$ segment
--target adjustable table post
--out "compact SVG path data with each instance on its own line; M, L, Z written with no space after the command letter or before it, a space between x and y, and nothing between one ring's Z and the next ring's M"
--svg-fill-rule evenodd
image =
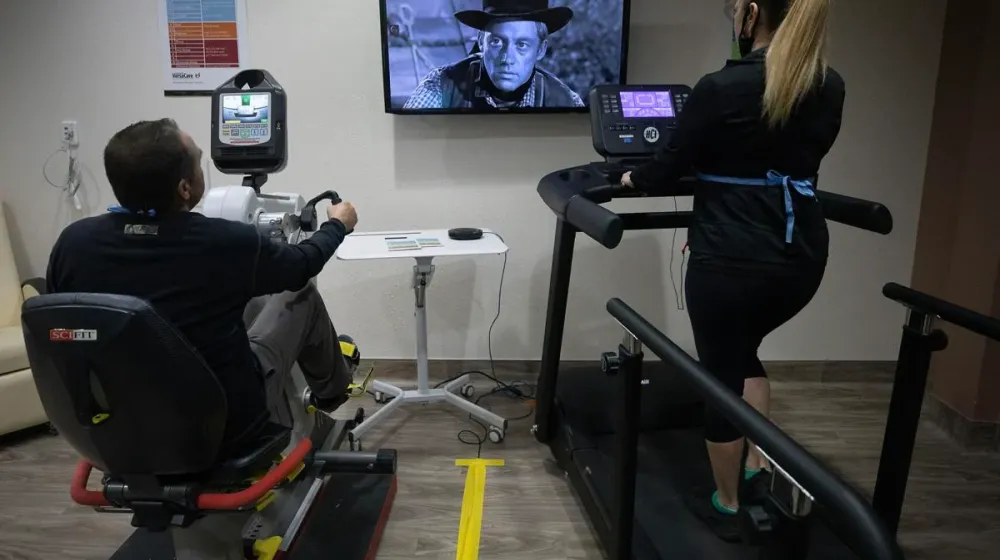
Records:
M413 267L413 286L415 298L416 342L418 387L417 392L423 395L429 394L430 390L429 381L429 365L427 335L426 300L426 291L434 274L434 267L431 263L433 257L416 257L417 264Z
M427 309L427 291L436 270L432 262L435 257L449 257L504 254L509 249L498 237L488 232L480 240L458 241L448 238L447 230L365 233L355 233L348 236L338 251L337 258L345 261L391 259L410 257L417 261L412 270L412 286L414 293L414 310L416 333L416 354L417 386L415 390L404 390L394 385L378 380L373 380L369 389L389 401L350 432L356 441L403 404L445 402L466 412L490 426L489 438L497 443L504 438L507 422L504 418L469 401L455 393L470 382L470 374L463 375L439 387L431 387L429 377ZM391 250L386 241L405 239L435 239L441 246L428 246L413 250Z

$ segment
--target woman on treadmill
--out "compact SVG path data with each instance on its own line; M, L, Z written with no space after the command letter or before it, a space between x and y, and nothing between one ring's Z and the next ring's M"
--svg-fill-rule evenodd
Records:
M826 43L829 0L736 0L733 10L735 30L742 58L701 79L693 90L673 132L651 161L622 177L623 186L668 196L678 178L694 174L700 179L694 194L694 220L689 230L690 264L687 274L686 295L697 351L702 365L763 414L769 415L770 387L757 352L764 338L803 309L816 293L824 273L828 252L828 230L814 191L821 162L833 145L841 127L845 88L841 75L827 66ZM769 465L752 446L743 465L744 439L737 429L714 410L706 411L706 439L716 487L691 495L690 506L723 540L739 540L735 516L741 499L751 499Z

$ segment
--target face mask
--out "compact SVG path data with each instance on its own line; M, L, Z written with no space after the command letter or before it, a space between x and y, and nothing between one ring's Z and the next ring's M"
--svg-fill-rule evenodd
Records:
M754 37L756 23L755 21L754 28L749 30L750 36L744 38L743 33L746 29L750 14L751 14L750 5L748 5L745 12L740 35L738 38L738 46L741 58L749 55L753 51Z

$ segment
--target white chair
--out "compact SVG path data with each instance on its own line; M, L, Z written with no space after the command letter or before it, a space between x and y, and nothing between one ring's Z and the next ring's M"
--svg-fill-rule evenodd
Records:
M3 206L0 202L0 435L43 424L48 421L39 398L29 365L20 320L22 303L25 299L44 291L44 281L40 279L28 280L22 284L14 260L10 237L6 222Z

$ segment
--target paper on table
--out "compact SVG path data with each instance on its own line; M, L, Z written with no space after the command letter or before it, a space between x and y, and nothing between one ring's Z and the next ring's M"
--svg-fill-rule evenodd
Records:
M441 247L443 246L439 239L435 238L420 238L416 240L421 248L437 247Z
M421 247L416 240L405 239L403 240L386 240L387 250L392 251L419 250Z

